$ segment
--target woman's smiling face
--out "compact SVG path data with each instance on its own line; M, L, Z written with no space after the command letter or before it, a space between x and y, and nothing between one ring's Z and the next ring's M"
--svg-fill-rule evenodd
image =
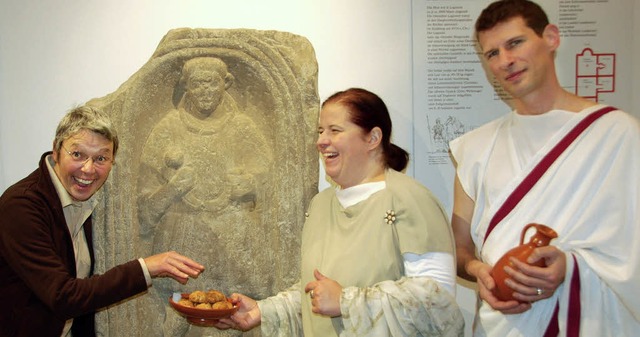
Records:
M75 201L86 201L99 190L106 180L112 167L113 153L113 143L100 134L88 130L84 130L70 137L63 142L60 151L53 151L53 158L56 163L54 167L57 176L66 190ZM86 156L89 158L83 162L73 158L74 155L78 156L82 157ZM100 158L108 158L108 160L101 165L95 163Z
M368 136L361 127L353 123L347 106L337 102L327 104L321 109L318 131L317 149L322 157L326 173L332 180L343 188L351 187L362 183L367 177L367 166L369 159L370 145L368 141Z

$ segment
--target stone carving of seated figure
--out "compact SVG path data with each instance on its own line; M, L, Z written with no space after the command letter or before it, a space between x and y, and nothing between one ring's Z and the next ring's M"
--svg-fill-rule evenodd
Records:
M244 234L262 225L256 211L260 198L260 186L264 185L263 176L269 171L273 158L265 138L251 119L239 110L234 100L227 92L235 79L221 59L210 57L196 57L185 62L180 83L185 92L176 109L167 113L153 128L142 151L140 179L139 215L143 232L153 236L153 251L174 250L198 256L204 265L212 269L190 284L193 289L222 289L226 292L240 286L254 292L266 286L252 281L253 268L241 261L255 261L248 248L261 242L250 240ZM168 282L156 282L162 298L167 298L176 287ZM175 323L166 321L167 329Z
M101 336L160 336L183 337L206 336L233 336L254 337L253 332L222 331L190 324L167 304L173 292L190 292L196 290L217 289L228 295L236 291L260 299L270 296L296 282L299 275L300 234L308 201L317 193L318 159L315 149L319 104L317 89L317 64L313 48L306 38L286 32L243 29L202 29L178 28L169 31L162 39L150 59L114 92L92 100L91 104L111 115L120 137L118 161L103 188L109 192L102 195L94 216L94 231L96 272L101 273L133 256L147 256L157 252L172 250L195 258L207 268L198 278L190 280L185 286L155 278L148 293L114 307L106 308L96 315L96 333Z
M255 207L256 191L256 180L267 171L272 160L271 150L251 119L240 112L234 100L226 91L233 83L233 75L227 72L227 67L221 59L210 57L193 58L185 63L181 80L186 90L176 110L169 112L154 128L147 141L142 154L142 162L150 174L141 176L143 194L141 200L146 205L139 210L144 223L155 229L161 218L168 218L171 211L182 213L206 212L211 216L217 216L219 212L229 206L250 211Z

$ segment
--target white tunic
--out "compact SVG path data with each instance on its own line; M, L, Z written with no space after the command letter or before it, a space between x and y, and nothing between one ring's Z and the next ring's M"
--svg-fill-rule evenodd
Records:
M569 282L573 272L573 256L578 260L581 290L581 334L587 336L629 336L640 331L640 297L637 292L640 281L640 226L640 126L638 120L621 111L613 111L597 120L561 155L538 182L484 242L489 221L512 191L551 148L574 126L587 115L603 106L595 106L578 113L551 111L541 116L520 116L514 112L474 130L451 142L451 152L458 164L457 173L464 191L476 202L471 225L471 235L483 261L492 265L508 250L519 244L521 228L532 222L545 224L553 228L560 236L551 243L567 253L567 273L564 284L548 299L535 302L529 311L515 315L504 315L483 302L480 306L474 330L475 336L542 336L552 315L556 301L560 298L559 322L561 335L565 335Z

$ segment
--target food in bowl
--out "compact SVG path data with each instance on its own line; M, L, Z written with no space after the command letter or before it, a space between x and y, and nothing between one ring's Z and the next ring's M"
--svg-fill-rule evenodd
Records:
M186 307L204 309L212 309L219 310L230 309L234 306L228 301L226 296L221 292L217 290L207 290L209 291L196 290L188 295L188 298L182 298L176 303Z

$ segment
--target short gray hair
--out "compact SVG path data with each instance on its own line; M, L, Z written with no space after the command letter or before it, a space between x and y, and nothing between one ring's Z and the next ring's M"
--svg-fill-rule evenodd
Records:
M86 105L82 105L72 109L64 116L58 125L54 140L54 150L59 152L62 146L63 141L75 135L84 130L92 131L103 136L113 143L113 156L115 157L119 143L117 133L109 117L98 108Z

